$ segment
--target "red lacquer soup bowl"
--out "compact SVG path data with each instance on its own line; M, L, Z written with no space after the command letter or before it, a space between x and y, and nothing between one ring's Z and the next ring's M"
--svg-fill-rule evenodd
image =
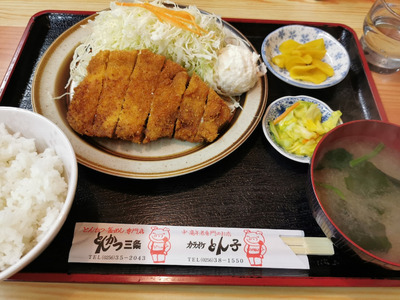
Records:
M400 126L376 120L357 120L340 125L325 135L318 144L311 159L307 187L307 193L314 217L325 234L330 238L337 247L348 250L356 254L365 261L374 263L388 269L400 270L400 208Z

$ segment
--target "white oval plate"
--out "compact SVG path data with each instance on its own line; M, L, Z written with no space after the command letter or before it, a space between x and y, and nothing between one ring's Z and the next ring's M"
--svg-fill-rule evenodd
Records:
M262 57L269 70L280 79L287 83L298 87L310 89L317 89L326 88L337 84L343 80L348 74L350 67L350 61L348 53L341 43L328 33L318 28L300 25L289 25L277 29L271 33L264 39L261 50ZM272 58L280 53L279 48L282 42L291 39L303 44L319 38L323 38L327 52L323 60L325 62L332 66L335 73L333 76L329 77L321 84L315 84L311 82L293 79L287 70L283 69L272 63Z
M277 144L270 130L269 126L269 122L276 119L280 115L289 107L296 102L300 101L304 101L311 102L317 104L322 114L321 122L326 121L331 115L333 111L329 106L322 101L312 97L300 95L301 96L286 96L278 99L271 103L268 107L262 121L262 126L264 134L269 142L279 153L288 158L295 161L302 163L310 163L311 158L307 156L302 156L290 153ZM343 123L340 119L339 124Z
M57 100L53 98L63 95L67 92L65 87L69 77L69 65L76 47L88 33L87 28L80 27L96 16L92 15L73 26L57 38L44 54L36 70L33 83L32 102L34 110L48 118L58 125L68 137L76 153L78 162L97 171L122 177L147 179L173 177L193 172L211 165L230 154L246 140L254 130L261 119L267 103L267 80L266 76L261 77L254 88L242 96L240 101L242 108L237 110L227 131L211 144L196 144L170 139L163 139L144 145L140 145L124 141L106 139L82 137L75 133L69 125L66 119L68 96L64 96ZM239 36L247 40L241 33L229 24L224 21L224 27L228 35ZM248 46L252 51L256 51L253 46Z

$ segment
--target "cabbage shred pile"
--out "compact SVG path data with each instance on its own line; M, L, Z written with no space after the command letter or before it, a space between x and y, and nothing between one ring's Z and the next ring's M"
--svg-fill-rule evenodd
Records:
M110 10L99 12L97 16L85 26L90 26L91 34L76 48L70 68L71 74L70 83L78 84L86 75L86 68L91 58L102 50L133 50L148 49L178 63L188 70L189 75L195 72L208 84L216 90L215 77L215 66L219 52L226 44L222 21L217 15L201 13L195 6L188 6L185 10L194 16L197 24L206 31L202 36L160 20L153 13L142 7L125 7L119 6L114 2L110 2ZM156 0L149 3L155 6L165 7L160 0ZM171 4L173 10L183 10L171 2L162 2ZM143 3L138 1L132 1L138 3Z

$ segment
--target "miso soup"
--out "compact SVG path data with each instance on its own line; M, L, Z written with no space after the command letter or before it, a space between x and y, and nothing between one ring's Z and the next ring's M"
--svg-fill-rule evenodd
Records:
M400 154L393 149L375 140L367 139L355 142L353 138L345 138L338 140L322 157L315 165L314 174L314 180L317 194L326 212L342 232L364 249L381 258L394 263L400 263Z

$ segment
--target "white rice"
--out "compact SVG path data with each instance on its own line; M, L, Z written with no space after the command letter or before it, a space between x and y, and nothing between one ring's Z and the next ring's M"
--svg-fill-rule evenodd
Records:
M67 184L62 175L63 171L63 165L61 160L56 154L54 149L48 148L41 153L37 153L34 139L23 138L20 133L10 134L4 124L0 123L0 252L0 270L3 270L15 263L41 240L58 216L67 194Z

